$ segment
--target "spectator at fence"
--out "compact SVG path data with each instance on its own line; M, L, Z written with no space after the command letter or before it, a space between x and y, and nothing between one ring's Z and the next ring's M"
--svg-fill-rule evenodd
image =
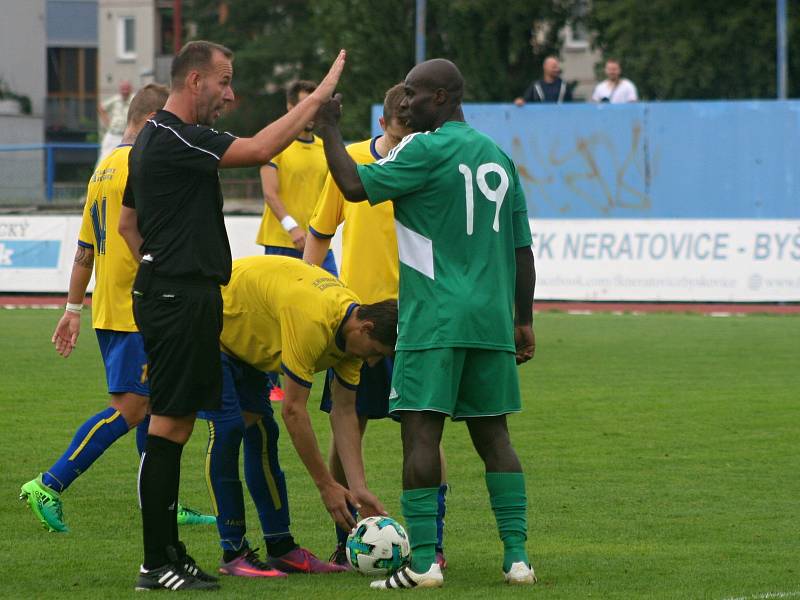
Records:
M572 95L572 87L560 78L561 68L558 58L554 56L548 56L543 63L543 78L532 82L525 91L522 97L519 97L514 100L515 105L522 106L527 102L556 103L570 102L573 100Z
M638 101L638 96L636 87L629 79L621 77L622 73L621 63L615 59L607 59L605 67L605 72L607 79L597 84L591 98L592 102L625 103Z
M121 142L123 133L126 127L128 110L132 99L132 86L129 81L124 80L119 83L118 93L110 97L98 105L98 117L102 126L105 130L98 159L98 163L112 152Z

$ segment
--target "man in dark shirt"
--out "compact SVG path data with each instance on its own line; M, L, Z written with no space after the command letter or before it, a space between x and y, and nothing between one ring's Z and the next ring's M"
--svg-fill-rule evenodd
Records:
M532 82L521 97L516 98L514 102L517 106L523 106L526 102L555 103L572 102L572 88L560 78L561 69L559 61L555 56L548 56L543 63L543 75L542 79Z
M119 230L141 262L133 288L134 315L148 354L148 373L151 389L151 422L139 472L139 497L143 523L144 559L135 589L217 589L216 579L200 570L178 539L176 513L182 447L190 437L197 411L219 409L222 373L218 341L222 326L222 302L220 288L231 276L231 252L224 224L218 168L263 165L288 145L314 116L320 105L330 97L344 66L343 50L318 88L291 112L249 138L238 138L210 127L234 98L231 82L233 74L231 50L212 42L196 41L186 44L171 63L171 93L163 109L147 122L130 154L129 173ZM342 486L334 498L346 511L347 490Z

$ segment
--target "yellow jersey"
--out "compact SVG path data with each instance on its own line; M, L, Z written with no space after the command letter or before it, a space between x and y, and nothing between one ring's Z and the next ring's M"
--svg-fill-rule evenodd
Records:
M118 147L100 163L89 181L78 244L94 250L95 285L92 297L92 323L94 328L126 332L137 331L132 310L131 288L137 271L138 265L125 241L118 232L118 226L124 192L128 176L128 160L131 144Z
M266 168L276 168L278 177L278 192L286 210L304 230L308 230L308 223L326 179L328 169L321 138L316 137L310 142L295 140L282 152L271 161ZM294 248L291 238L266 203L256 241L260 245Z
M340 329L360 301L357 295L322 268L291 257L271 255L242 258L234 261L230 282L222 288L223 304L223 329L220 340L223 351L264 372L281 371L296 382L310 388L314 373L333 367L340 382L354 389L360 381L361 359L345 353L344 342Z
M339 224L344 222L342 242L342 256L340 278L345 285L356 292L365 304L398 297L399 264L397 243L392 202L386 202L372 206L367 202L354 203L346 201L337 185L329 174L309 224L309 231L319 238L332 238ZM348 145L347 151L357 164L368 164L381 159L375 148L376 138Z

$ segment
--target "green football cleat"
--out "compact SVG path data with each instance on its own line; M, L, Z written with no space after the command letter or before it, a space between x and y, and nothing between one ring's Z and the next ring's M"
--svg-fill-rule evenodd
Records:
M216 517L212 515L205 515L187 506L178 503L177 512L177 519L178 525L203 525L216 524Z
M26 483L21 487L19 499L26 502L42 524L44 528L51 532L68 532L69 530L63 519L63 508L59 493L42 483L41 473L37 478Z

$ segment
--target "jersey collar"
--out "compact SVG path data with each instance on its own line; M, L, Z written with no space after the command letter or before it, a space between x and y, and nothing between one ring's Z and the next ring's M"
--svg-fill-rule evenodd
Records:
M345 340L343 332L343 328L345 324L351 315L354 310L358 305L357 303L351 303L348 307L346 311L345 315L340 324L337 330L335 337L335 342L338 348L343 352L345 352Z
M385 158L379 154L376 147L376 143L380 136L376 136L372 138L370 145L370 151L373 157L377 161Z

